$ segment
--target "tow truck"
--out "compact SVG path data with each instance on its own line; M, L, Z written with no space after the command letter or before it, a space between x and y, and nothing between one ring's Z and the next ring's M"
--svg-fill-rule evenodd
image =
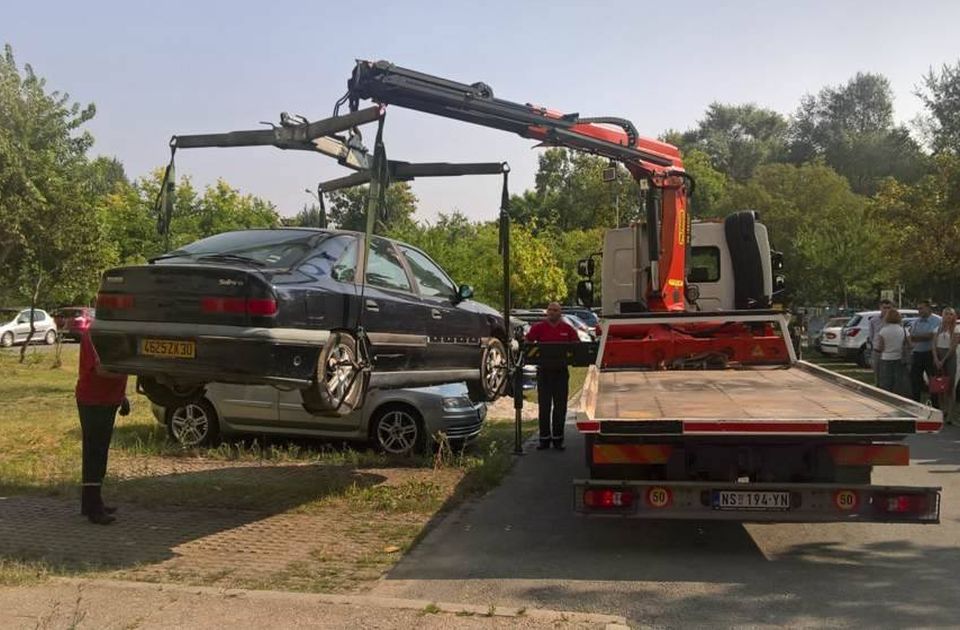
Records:
M738 212L718 222L691 222L687 203L696 182L685 170L677 147L640 135L633 123L622 117L587 117L497 98L486 83L465 84L386 63L359 60L331 119L313 122L284 116L276 129L174 138L171 147L268 145L323 153L355 173L319 184L320 193L370 183L367 231L372 232L378 199L389 182L427 176L505 173L500 226L508 224L506 169L500 164L414 164L386 159L382 138L384 108L396 106L510 132L541 143L594 154L624 166L639 184L642 217L631 226L607 232L602 255L602 335L596 347L528 347L520 354L539 361L558 356L590 366L572 416L584 438L588 478L573 481L576 511L622 517L720 519L748 521L860 521L938 523L941 488L870 485L874 465L909 465L908 436L942 429L941 412L799 360L791 342L787 314L771 307L780 283L774 273L781 265L755 212ZM593 258L581 262L582 280L576 289L583 303L592 304ZM373 153L364 148L355 127L378 119L380 124ZM504 255L504 318L510 316L509 240L501 238ZM515 407L522 405L522 388L514 387ZM378 106L360 110L363 100L373 100Z

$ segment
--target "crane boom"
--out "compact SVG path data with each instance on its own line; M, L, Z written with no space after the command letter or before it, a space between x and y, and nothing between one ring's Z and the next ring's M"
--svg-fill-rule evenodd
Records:
M682 311L685 307L685 261L689 232L689 222L686 210L689 178L684 171L679 151L676 147L654 139L641 137L631 121L616 117L583 118L578 114L565 114L534 105L516 103L495 97L491 88L483 83L465 84L397 66L385 61L360 61L356 65L348 82L347 98L351 111L357 111L361 100L368 99L384 105L393 105L510 132L552 146L564 147L597 155L622 163L647 192L645 196L645 228L647 240L649 280L644 298L646 308L653 311Z

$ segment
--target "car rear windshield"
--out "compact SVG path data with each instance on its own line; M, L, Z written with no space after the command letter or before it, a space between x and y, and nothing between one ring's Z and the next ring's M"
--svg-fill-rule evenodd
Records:
M80 317L84 316L84 309L76 308L57 309L53 314L55 317L74 318Z
M240 261L245 258L260 266L275 268L287 268L297 262L313 249L318 241L329 236L329 233L312 230L245 230L222 233L202 239L159 257L154 260L169 260L184 259L203 262L208 256L212 263L220 256L233 257Z
M862 319L862 315L853 315L845 325L845 327L852 327L858 325Z

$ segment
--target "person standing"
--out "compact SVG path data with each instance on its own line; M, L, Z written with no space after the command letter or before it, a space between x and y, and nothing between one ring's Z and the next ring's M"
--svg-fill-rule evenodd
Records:
M901 380L903 349L906 338L906 332L902 325L902 317L898 311L890 305L886 310L883 316L883 324L877 333L874 343L874 362L877 381L877 386L884 390L896 393Z
M129 402L126 396L127 375L110 373L102 368L89 332L85 331L81 338L78 378L75 391L82 433L82 478L81 513L93 524L107 525L115 521L115 508L104 505L102 498L102 484L106 473L109 448L118 408L122 416L129 414Z
M912 344L912 361L910 370L911 392L913 400L920 402L924 387L924 374L928 381L935 376L932 348L933 339L940 327L941 321L940 317L932 313L930 302L922 299L918 304L919 317L911 324L909 337Z
M932 347L933 361L938 374L947 376L949 384L947 390L939 395L939 407L943 414L944 422L952 424L952 417L955 399L955 380L957 365L957 349L958 337L956 333L957 313L953 308L947 307L942 312L942 320Z
M563 445L569 383L569 372L566 365L556 366L539 365L537 379L539 414L539 441L538 450L549 449L552 441L554 449L565 450ZM546 318L532 326L525 337L528 342L549 343L573 343L579 341L576 330L562 319L562 311L559 303L553 301L548 305Z
M892 301L887 299L882 299L879 303L879 315L870 318L868 329L872 349L871 358L872 367L874 371L875 382L879 387L879 368L881 359L878 352L879 333L886 323L886 315L893 307Z

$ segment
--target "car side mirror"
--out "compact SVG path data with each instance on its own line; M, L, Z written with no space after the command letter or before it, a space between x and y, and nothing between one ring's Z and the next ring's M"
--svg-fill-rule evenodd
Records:
M594 286L592 280L580 280L577 285L576 291L577 301L580 305L588 308L592 308L594 301Z
M585 259L578 260L578 274L582 277L591 279L595 271L595 264L593 258L589 258Z
M474 294L473 288L469 285L464 284L459 286L457 296L458 301L462 301L467 300L472 298Z

